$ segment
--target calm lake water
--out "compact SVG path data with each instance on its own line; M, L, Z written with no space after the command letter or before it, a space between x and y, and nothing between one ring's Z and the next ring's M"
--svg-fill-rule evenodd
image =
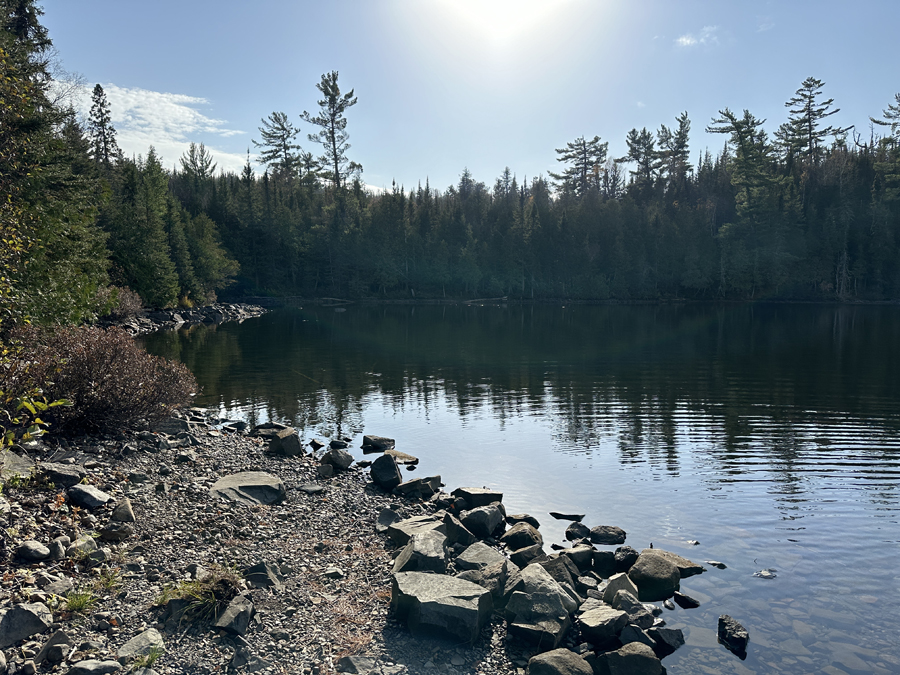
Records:
M269 419L293 424L305 439L353 436L356 457L363 433L396 437L398 449L421 458L416 475L441 475L449 490L459 486L488 486L502 490L509 513L528 512L539 518L546 545L562 541L566 523L552 520L547 511L584 512L586 525L615 524L628 531L627 543L638 550L652 543L697 561L718 560L728 565L682 581L682 590L703 602L699 609L664 612L668 624L685 630L688 644L663 661L670 673L900 673L900 493L900 307L837 307L776 305L612 307L396 306L284 309L247 322L158 333L144 338L149 350L187 363L204 389L196 404L220 410L223 416L258 423ZM748 659L742 662L715 642L716 618L727 612L745 625L751 636ZM753 576L764 569L775 569L775 579Z

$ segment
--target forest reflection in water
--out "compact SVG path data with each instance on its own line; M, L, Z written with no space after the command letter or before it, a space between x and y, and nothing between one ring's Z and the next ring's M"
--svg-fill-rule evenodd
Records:
M196 327L146 336L150 351L184 361L204 388L196 403L254 423L271 419L295 425L305 438L382 434L398 438L398 448L423 458L421 472L440 473L451 488L464 482L502 488L512 509L538 514L546 542L562 539L562 527L545 516L548 510L587 512L586 522L623 525L635 549L652 542L693 558L727 560L728 568L689 579L688 591L704 600L702 608L666 618L689 635L687 646L665 661L670 672L693 672L699 662L712 672L802 672L863 662L876 671L897 672L895 611L900 595L893 562L900 551L898 482L900 467L900 306L775 305L549 306L356 306L283 309L244 323ZM739 667L710 637L719 612L739 615L752 633L750 658ZM752 577L767 566L780 570L772 582ZM845 652L864 635L868 653ZM688 539L702 539L701 550L686 545Z

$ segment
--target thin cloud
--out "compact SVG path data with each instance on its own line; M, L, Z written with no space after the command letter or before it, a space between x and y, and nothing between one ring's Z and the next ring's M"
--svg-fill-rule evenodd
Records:
M126 156L145 155L152 144L167 167L174 166L179 158L188 148L190 142L205 142L207 137L230 138L247 132L229 128L226 121L207 116L197 108L209 105L208 99L182 94L158 92L137 88L120 87L113 84L103 85L110 107L112 123L116 130L118 143ZM213 144L206 144L220 170L240 172L246 161L246 156L216 150ZM77 109L85 119L90 109L92 87L85 86L77 97Z
M757 32L765 32L770 30L774 28L776 24L772 20L771 18L766 16L767 17L758 17L758 22Z
M701 29L699 33L689 33L676 38L675 43L678 47L687 48L702 46L715 46L719 44L718 32L719 26L706 26Z

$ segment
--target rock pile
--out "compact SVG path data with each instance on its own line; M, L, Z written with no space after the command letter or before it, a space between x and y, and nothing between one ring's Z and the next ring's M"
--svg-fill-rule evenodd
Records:
M264 314L267 310L259 306L239 303L217 303L212 305L190 309L166 310L153 310L145 312L142 316L130 318L123 321L101 323L101 325L118 325L132 335L136 335L153 332L162 329L173 329L185 324L215 324L231 321L241 321Z

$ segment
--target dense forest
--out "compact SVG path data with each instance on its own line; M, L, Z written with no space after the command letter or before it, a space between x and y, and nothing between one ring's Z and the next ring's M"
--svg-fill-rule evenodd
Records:
M103 313L125 287L138 293L145 304L160 307L205 303L219 295L369 298L476 298L612 300L715 299L747 300L774 299L890 300L900 298L900 95L873 119L866 134L828 124L837 109L822 81L809 76L786 102L785 119L771 136L753 113L723 110L704 128L723 137L717 151L691 151L692 124L686 112L656 130L634 129L626 135L627 155L612 158L600 136L577 138L557 150L558 165L542 176L519 179L509 168L488 185L463 169L458 183L441 191L427 184L375 193L364 186L361 166L350 159L347 111L358 102L353 92L341 92L337 72L325 73L318 85L318 109L296 117L275 111L263 119L254 146L262 171L255 171L250 154L240 175L216 170L213 156L202 144L193 144L169 171L151 146L143 157L128 158L119 150L105 92L94 86L90 113L81 119L71 107L51 42L33 0L0 0L0 231L0 292L5 318L26 315L49 324L79 322Z

